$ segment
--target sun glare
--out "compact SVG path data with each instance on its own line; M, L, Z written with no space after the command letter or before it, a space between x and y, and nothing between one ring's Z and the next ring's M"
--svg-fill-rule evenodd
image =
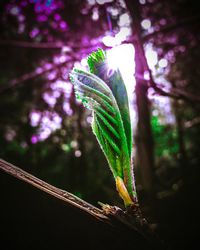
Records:
M107 51L108 64L110 68L114 69L119 68L127 88L127 91L130 93L129 91L133 92L135 87L135 79L134 75L135 69L134 52L134 48L132 44L124 44L115 47Z
M131 44L122 44L111 49L107 50L107 54L108 66L112 69L119 69L122 75L127 91L129 99L129 103L131 112L130 111L131 116L131 120L133 125L133 127L135 127L136 119L136 113L134 108L132 107L134 102L134 97L135 83L136 83L134 75L135 71L135 67L134 54L135 53L134 46Z

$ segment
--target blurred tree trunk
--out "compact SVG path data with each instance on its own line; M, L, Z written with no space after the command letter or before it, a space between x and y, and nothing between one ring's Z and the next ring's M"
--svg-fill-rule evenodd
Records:
M174 100L174 110L176 118L176 123L178 138L179 150L181 162L182 162L184 168L186 166L188 161L187 156L185 145L184 138L184 129L182 116L180 110L180 106L178 102L178 100Z
M141 37L141 25L140 27L141 20L139 6L138 1L134 1L126 0L126 4L132 18L133 24L134 45L135 51L135 60L136 66L135 70L136 82L136 98L138 117L138 132L136 144L137 144L137 148L139 165L141 168L142 185L150 200L154 197L153 178L154 154L154 146L151 127L150 116L150 103L147 96L148 88L147 82L144 78L144 73L149 71L145 55Z
M184 105L182 104L181 104L180 100L175 99L174 101L173 99L173 107L176 120L177 141L177 142L179 146L179 156L178 158L180 166L181 172L181 176L183 180L183 182L185 186L190 185L188 182L188 175L189 173L188 168L189 164L186 147L185 144L184 125L183 120L184 122L184 119L181 105ZM173 87L176 87L175 83L172 81L171 83Z
M184 132L183 117L181 111L181 103L179 102L180 101L176 99L174 100L173 101L173 107L176 120L176 126L178 138L179 149L181 165L182 165L182 171L184 176L184 172L185 168L188 164L188 159L186 150L185 145L184 136ZM175 88L176 88L176 84L172 81L171 80L172 87Z

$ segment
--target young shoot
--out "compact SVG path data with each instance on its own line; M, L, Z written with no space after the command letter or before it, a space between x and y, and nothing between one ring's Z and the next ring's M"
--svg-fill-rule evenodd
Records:
M109 67L107 61L106 54L103 50L99 49L96 51L89 55L87 61L90 71L88 72L75 68L74 68L70 74L70 78L75 88L76 95L83 103L86 108L92 110L93 114L92 129L107 160L116 182L116 188L126 207L133 206L137 201L133 171L133 167L131 162L132 152L132 132L128 99L126 88L119 70L118 69L112 70Z

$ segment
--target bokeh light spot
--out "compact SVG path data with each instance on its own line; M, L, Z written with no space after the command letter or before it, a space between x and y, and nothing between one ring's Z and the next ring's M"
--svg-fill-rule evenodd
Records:
M147 29L146 30L150 28L151 26L151 21L147 19L144 19L141 23L141 27L142 25L143 29Z

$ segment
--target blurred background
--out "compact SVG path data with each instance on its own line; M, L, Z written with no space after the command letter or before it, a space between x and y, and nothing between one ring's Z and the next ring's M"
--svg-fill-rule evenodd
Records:
M200 58L200 7L196 1L182 0L167 1L151 0L73 0L69 1L59 0L0 0L0 157L18 166L57 187L64 189L97 206L98 201L123 207L123 203L116 193L114 180L105 158L91 130L91 112L85 109L76 99L68 75L74 66L87 69L87 55L98 48L102 48L107 51L109 66L113 68L119 67L125 81L129 96L134 136L134 170L139 201L144 215L166 239L174 240L179 247L182 237L194 236L199 232L196 228L199 206L198 208L200 164L200 90L199 86L200 74L199 64Z

